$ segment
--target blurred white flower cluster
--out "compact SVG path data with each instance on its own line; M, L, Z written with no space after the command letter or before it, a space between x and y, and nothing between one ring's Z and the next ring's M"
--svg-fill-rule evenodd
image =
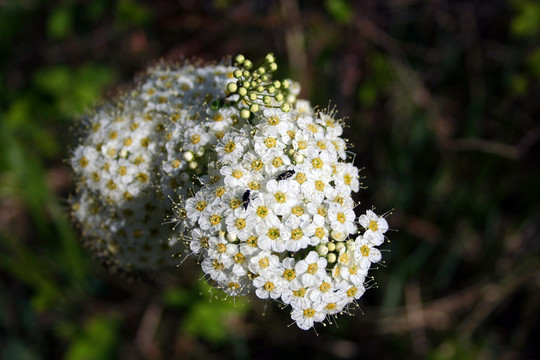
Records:
M225 97L227 83L234 81L231 66L162 66L151 69L135 88L112 102L98 109L84 120L84 129L79 145L74 149L71 162L76 182L76 195L71 199L74 218L80 225L85 243L102 259L125 270L152 270L175 264L172 254L179 251L181 244L171 226L162 225L167 212L171 206L169 196L186 194L187 190L197 186L192 183L194 175L206 174L208 162L208 150L233 126L242 120L227 108L215 109L211 103Z
M380 261L381 255L377 247L383 243L388 226L385 220L369 210L357 219L352 194L360 189L358 172L346 150L348 145L342 137L343 127L333 111L314 110L308 101L296 99L300 85L289 80L275 81L271 76L277 67L274 56L270 53L258 67L239 54L234 66L163 66L152 69L134 90L98 110L86 119L86 130L71 160L78 190L72 200L73 215L80 224L85 242L101 257L125 270L155 270L178 262L172 255L183 249L190 255L199 259L202 269L213 284L232 296L254 293L261 299L275 300L291 307L291 316L300 328L306 329L344 312L361 297L369 283L368 272L372 264ZM163 224L167 211L175 213L167 219L176 224L176 230Z

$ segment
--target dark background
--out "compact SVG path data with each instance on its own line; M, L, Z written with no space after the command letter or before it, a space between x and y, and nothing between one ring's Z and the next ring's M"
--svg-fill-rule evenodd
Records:
M0 13L0 359L165 359L332 358L523 359L540 358L540 157L540 3L532 0L485 1L417 1L413 0L367 1L326 0L238 1L91 0L85 1L1 0ZM346 130L368 188L358 193L359 213L375 205L379 213L394 209L388 220L392 229L383 252L384 263L371 272L377 282L351 311L327 326L317 326L315 331L301 331L291 322L288 309L254 299L220 300L224 295L209 291L195 262L187 261L178 269L141 279L110 273L80 247L76 228L71 226L65 201L74 188L66 160L75 141L76 120L94 104L130 84L134 76L161 58L171 61L196 57L211 62L239 52L256 61L269 52L274 52L280 65L279 77L290 77L302 83L302 96L323 108L335 105L349 126Z

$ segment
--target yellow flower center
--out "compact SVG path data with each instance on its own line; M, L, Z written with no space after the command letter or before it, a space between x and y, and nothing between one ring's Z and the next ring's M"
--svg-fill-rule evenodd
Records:
M246 224L246 220L241 218L238 218L235 222L235 226L240 230L244 228L245 228Z
M267 137L264 141L265 144L267 148L272 148L276 146L277 142L275 138L273 137Z
M372 231L374 232L378 230L378 225L377 221L373 220L372 219L369 223L369 224L368 228Z
M242 201L241 200L237 198L232 198L229 204L229 205L231 209L235 209L239 207L242 203Z
M317 263L313 263L308 266L307 273L312 274L312 275L316 273L318 269L318 267Z
M324 163L321 158L314 158L313 160L312 158L312 163L313 167L317 169L321 169L323 167Z
M259 183L255 181L252 181L248 183L248 187L252 190L259 190L260 188L260 183Z
M252 235L246 241L247 244L252 247L257 247L258 245L258 239L257 237Z
M303 237L303 233L302 229L298 228L291 230L291 238L294 240L298 240L302 238Z
M148 175L147 175L144 173L139 173L137 176L137 180L142 183L146 183L148 180Z
M296 180L299 184L303 184L307 179L306 175L303 173L298 173L295 178Z
M314 309L310 308L303 310L303 316L307 318L309 318L313 317L316 313Z
M361 245L360 251L362 255L362 256L367 257L368 257L370 253L370 249L367 245L363 245L362 247Z
M282 277L286 279L287 281L291 281L296 278L296 274L294 270L295 269L288 269L284 270Z
M201 138L201 136L197 134L193 135L192 135L190 140L192 144L196 144L200 142Z
M87 166L89 162L87 158L83 156L79 160L79 165L84 168L85 167Z
M270 228L267 233L269 238L273 240L279 238L280 234L280 232L278 228Z
M212 214L209 219L212 226L215 226L219 224L221 220L221 216L216 214Z
M229 142L224 146L224 150L225 152L230 153L235 150L236 145L233 141Z
M319 290L324 293L329 291L331 287L330 283L324 282L319 286Z
M234 170L232 173L233 177L235 177L237 179L241 178L243 176L243 172L239 170Z
M265 206L259 206L256 211L256 213L259 217L264 218L268 215L269 211L267 207Z
M269 281L264 284L264 289L268 292L270 292L274 291L275 287L275 285L271 282Z
M222 243L221 243L217 245L216 250L220 253L224 253L226 250L226 245Z
M200 241L200 244L202 248L208 249L209 247L209 238L207 237L202 237Z
M240 288L240 284L236 282L229 282L228 285L229 290L238 290Z
M262 161L260 159L256 159L251 162L251 166L252 170L258 170L262 169L263 165L264 165Z
M346 219L346 217L344 213L343 212L339 212L337 215L337 220L341 223L345 223Z
M282 192L276 192L274 195L276 202L281 203L285 203L287 199L286 194Z
M329 311L335 310L334 309L338 306L335 303L329 303L324 307Z
M272 165L275 167L279 167L283 166L284 162L282 158L280 157L275 157L272 161Z
M240 264L244 262L245 260L245 256L241 253L240 252L238 253L234 256L234 260L235 262Z
M272 117L268 118L268 124L271 125L275 125L279 124L280 120L279 117L275 116L270 116Z
M216 196L219 197L223 196L223 195L226 191L225 187L218 187L215 191Z
M269 266L270 264L269 259L265 257L259 260L259 265L261 268L265 268Z
M199 201L198 201L195 207L197 211L201 212L202 211L204 210L207 204L206 201L201 201L203 200Z

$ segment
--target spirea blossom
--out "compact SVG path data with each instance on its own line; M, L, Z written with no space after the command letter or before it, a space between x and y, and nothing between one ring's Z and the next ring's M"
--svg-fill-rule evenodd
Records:
M357 219L352 195L360 189L358 170L347 151L348 143L342 138L343 124L332 110L315 110L308 101L297 99L300 85L289 80L274 80L271 75L277 68L274 56L270 54L257 66L241 55L237 56L234 66L218 65L204 66L186 65L157 67L150 70L133 89L99 108L84 120L84 130L70 160L75 176L76 192L71 201L73 217L79 223L85 243L100 257L125 270L156 270L179 262L173 255L183 250L198 260L205 277L230 296L253 294L260 299L279 302L290 307L291 317L301 329L308 329L345 311L364 294L369 270L382 259L377 247L384 242L388 225L385 219L369 210Z
M181 244L171 226L162 225L171 205L169 197L187 194L188 189L196 189L197 185L192 183L194 177L207 174L208 152L231 127L243 122L238 112L228 108L217 108L210 106L213 102L225 97L227 84L237 82L232 75L234 68L220 65L204 66L185 65L181 66L162 66L151 69L133 90L102 106L84 120L84 131L70 161L75 174L76 194L71 200L74 219L80 224L85 243L101 257L125 270L152 270L175 264L172 254L179 251Z
M373 263L379 262L381 258L376 246L381 244L387 229L386 221L370 210L357 221L353 208L355 203L350 196L359 189L358 170L346 156L344 141L339 137L342 132L342 124L331 111L314 111L306 101L299 101L287 112L277 108L269 108L252 113L250 123L224 135L214 148L214 160L209 165L209 172L215 175L184 203L187 214L184 224L188 231L187 242L193 255L201 260L203 270L216 286L232 296L253 293L262 300L275 300L290 306L292 318L301 329L309 329L315 324L335 316L357 301L364 293L367 274Z

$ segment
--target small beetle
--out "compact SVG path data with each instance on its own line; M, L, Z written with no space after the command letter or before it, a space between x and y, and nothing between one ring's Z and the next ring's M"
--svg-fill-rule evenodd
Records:
M295 174L295 170L291 169L289 170L287 170L276 177L276 180L279 181L288 179Z

